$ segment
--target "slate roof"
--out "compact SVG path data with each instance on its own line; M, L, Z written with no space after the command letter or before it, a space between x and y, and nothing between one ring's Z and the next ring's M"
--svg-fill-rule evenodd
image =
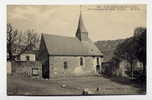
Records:
M103 55L99 50L94 44L92 41L89 41L84 43L80 41L80 40L75 37L69 37L61 36L46 34L42 34L42 38L44 39L45 44L48 51L49 55L69 55L84 56L101 56Z

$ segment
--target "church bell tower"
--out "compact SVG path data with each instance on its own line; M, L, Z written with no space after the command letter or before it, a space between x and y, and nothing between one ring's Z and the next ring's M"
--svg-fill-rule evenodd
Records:
M76 33L76 37L81 41L87 41L88 39L88 32L87 32L82 19L81 8L80 6L80 14L78 22L77 32Z

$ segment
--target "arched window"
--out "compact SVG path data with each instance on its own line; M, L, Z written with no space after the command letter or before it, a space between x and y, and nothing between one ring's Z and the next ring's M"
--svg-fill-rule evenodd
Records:
M26 56L26 60L29 61L30 59L30 57L28 56Z
M68 65L66 61L64 63L64 69L67 69L68 67Z
M83 58L81 56L80 60L80 64L82 67L83 63Z
M97 58L97 65L99 65L99 58Z

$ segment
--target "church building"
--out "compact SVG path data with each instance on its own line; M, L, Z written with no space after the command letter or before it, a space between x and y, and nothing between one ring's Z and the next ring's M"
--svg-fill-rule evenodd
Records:
M79 76L98 75L102 71L102 67L101 64L103 60L103 55L93 42L89 39L88 34L88 33L83 22L81 14L80 13L77 29L75 35L75 37L69 37L46 34L43 34L41 35L40 52L39 54L40 60L42 64L42 74L43 78L47 78L47 79L51 78L60 77L68 77Z

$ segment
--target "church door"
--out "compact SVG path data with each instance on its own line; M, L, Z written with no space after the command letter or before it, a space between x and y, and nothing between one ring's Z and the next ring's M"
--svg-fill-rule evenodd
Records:
M49 62L47 60L46 62L42 64L42 75L44 79L49 79Z

